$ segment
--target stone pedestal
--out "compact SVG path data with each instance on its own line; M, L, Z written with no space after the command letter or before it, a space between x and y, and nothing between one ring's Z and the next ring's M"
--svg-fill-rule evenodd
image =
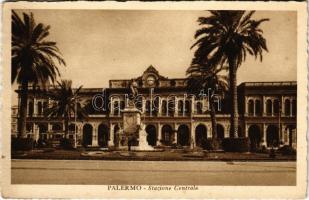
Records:
M145 130L143 129L145 128L141 121L141 113L138 109L133 106L129 106L122 111L123 117L123 130L124 134L126 137L127 142L134 140L138 140L138 146L133 146L135 144L132 144L132 148L130 149L135 150L153 150L153 147L149 146L147 140L147 134Z

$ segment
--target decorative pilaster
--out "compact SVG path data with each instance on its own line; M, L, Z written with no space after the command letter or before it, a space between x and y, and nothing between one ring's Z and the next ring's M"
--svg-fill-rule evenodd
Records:
M178 116L178 99L179 98L175 97L175 101L174 110L174 116Z
M264 95L262 100L263 102L262 101L263 109L262 107L263 110L263 116L266 116L266 99Z
M195 99L193 95L191 98L191 114L194 114L195 110L195 105L194 107L195 103Z
M158 108L158 116L161 116L162 110L162 101L160 97L159 96L159 100L158 103L159 101L158 105L159 103L157 110Z
M248 132L249 130L249 125L247 124L245 124L245 137L247 138L249 134Z
M98 125L97 124L93 124L92 135L92 146L98 146L98 133L97 128L98 130Z

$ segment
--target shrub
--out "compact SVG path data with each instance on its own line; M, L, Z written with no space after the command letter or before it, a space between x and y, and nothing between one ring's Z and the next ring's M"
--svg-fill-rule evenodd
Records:
M288 145L284 145L284 146L278 149L277 151L283 155L296 155L296 150L292 148L292 147Z
M201 141L201 145L204 150L217 150L221 148L221 140L217 139L204 139Z
M269 152L269 151L266 147L265 145L260 146L262 147L257 148L255 152L258 153L263 153L268 154Z
M34 140L31 138L11 138L11 149L13 150L28 151L33 149L34 144Z
M248 152L249 150L249 139L247 138L224 138L222 141L222 147L224 151L231 152Z
M73 140L71 140L67 138L62 138L60 141L60 146L64 149L73 149L74 148L74 144Z
M172 149L177 149L177 144L175 143L174 142L171 146Z

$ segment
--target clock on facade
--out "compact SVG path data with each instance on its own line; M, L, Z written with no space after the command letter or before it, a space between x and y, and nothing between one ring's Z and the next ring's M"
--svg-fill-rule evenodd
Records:
M146 82L147 80L147 85L150 86L154 86L156 80L154 76L151 75L147 77Z

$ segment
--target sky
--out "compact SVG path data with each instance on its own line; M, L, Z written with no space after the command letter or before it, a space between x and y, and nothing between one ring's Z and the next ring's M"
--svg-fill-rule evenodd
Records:
M108 87L109 79L131 79L140 76L149 65L153 65L161 75L171 78L185 78L185 70L189 67L195 49L190 49L195 40L194 33L199 27L197 20L199 16L209 16L209 11L162 11L86 10L18 10L18 14L32 12L36 21L51 26L49 40L56 42L66 62L67 67L59 66L63 79L72 79L74 87L81 85L85 88L97 87ZM253 15L254 19L267 18L271 19L260 26L264 32L269 51L264 53L262 62L257 59L248 56L246 60L239 69L237 75L238 83L249 81L296 81L297 17L296 12L290 11L258 11Z

